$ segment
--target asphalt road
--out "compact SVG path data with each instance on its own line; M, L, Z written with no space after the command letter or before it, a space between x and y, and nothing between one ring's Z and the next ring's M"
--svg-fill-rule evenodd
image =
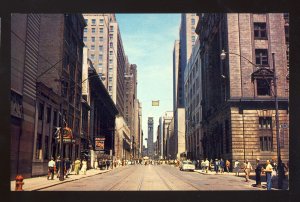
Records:
M132 191L161 190L165 190L169 191L174 190L248 190L258 190L257 188L250 186L255 183L254 181L246 182L244 178L228 175L205 175L195 172L181 171L177 168L169 165L130 165L120 169L115 169L110 172L66 183L40 190L41 191Z

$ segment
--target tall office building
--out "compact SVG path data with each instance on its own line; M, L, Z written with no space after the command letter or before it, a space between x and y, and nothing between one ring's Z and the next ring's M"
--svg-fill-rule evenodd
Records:
M123 117L124 113L124 105L125 101L124 96L125 87L124 80L124 76L126 64L126 56L123 47L121 36L115 14L100 13L96 14L83 14L86 22L87 26L84 30L84 41L85 45L89 48L89 57L93 63L93 65L95 68L107 90L115 103L119 112Z
M183 13L185 14L181 14L180 36L179 47L179 65L178 74L176 75L178 79L177 81L178 83L177 88L177 107L184 107L184 72L189 59L192 52L192 49L195 43L197 36L196 31L195 33L196 26L198 22L199 17L194 13ZM176 45L175 43L175 47L176 49Z
M153 137L153 129L154 131L153 125L154 127L153 117L148 117L148 133L147 148L148 154L150 158L153 158L154 156L154 152Z

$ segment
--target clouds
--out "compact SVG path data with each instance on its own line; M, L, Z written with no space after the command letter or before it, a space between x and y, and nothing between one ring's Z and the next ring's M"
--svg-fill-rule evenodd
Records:
M172 110L173 106L173 80L172 76L173 62L173 53L174 41L179 38L180 14L117 14L117 19L122 37L123 44L125 52L128 57L130 63L137 64L138 89L137 96L142 103L143 126L144 136L147 137L147 125L148 117L153 116L154 118L154 127L156 128L158 124L159 118L164 112ZM151 107L151 100L160 100L160 107ZM156 133L154 133L154 137L156 137Z

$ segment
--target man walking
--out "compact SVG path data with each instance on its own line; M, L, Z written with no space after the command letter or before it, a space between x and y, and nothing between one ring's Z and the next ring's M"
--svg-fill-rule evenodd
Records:
M230 165L230 161L228 160L226 160L226 169L227 173L229 173Z
M266 163L266 169L262 170L266 173L267 186L267 190L271 190L272 186L272 173L273 169L272 165L271 165L269 160L267 160Z
M260 160L258 157L256 160L256 166L255 170L256 176L256 187L261 187L261 178L262 166L259 162Z
M244 169L246 182L250 181L249 180L249 176L252 169L252 165L251 164L248 160L247 158L245 165L245 168Z
M51 159L48 163L48 174L47 179L48 181L51 174L51 180L53 180L54 176L54 172L55 162L52 156Z
M205 164L205 170L207 174L208 172L209 166L209 162L207 158L206 157Z
M71 163L68 157L67 159L66 157L65 162L65 168L66 172L65 176L67 179L70 172L71 164Z
M224 173L225 163L223 159L221 157L220 164L220 172L223 173Z

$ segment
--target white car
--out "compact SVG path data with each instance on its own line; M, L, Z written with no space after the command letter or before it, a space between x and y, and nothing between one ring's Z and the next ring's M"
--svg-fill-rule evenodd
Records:
M194 171L195 169L195 165L190 161L182 161L179 166L179 169L182 171L187 170Z

